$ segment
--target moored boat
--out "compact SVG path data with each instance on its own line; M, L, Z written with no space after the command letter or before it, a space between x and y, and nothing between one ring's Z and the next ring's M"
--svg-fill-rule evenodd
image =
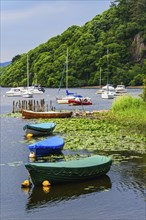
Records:
M56 123L50 122L46 123L42 123L32 124L26 124L23 128L23 130L25 131L26 137L27 135L28 134L33 134L31 135L36 136L52 134L52 133L56 126Z
M127 89L126 89L125 85L117 85L116 89L115 87L115 92L118 93L127 93Z
M28 146L29 150L30 150L31 156L35 157L46 156L50 154L55 154L61 152L61 151L63 148L64 144L64 140L61 138L57 136L53 136L55 137L51 137L46 139L45 140L34 143Z
M79 98L69 99L68 102L69 104L74 105L92 105L91 99L87 97L83 98Z
M67 118L72 116L72 112L70 111L63 111L65 112L61 111L63 112L56 111L40 112L36 112L28 110L24 110L23 108L22 113L22 117L26 119L39 118Z
M26 91L22 93L22 97L25 98L33 98L33 93L27 89Z
M18 88L11 88L10 90L6 92L6 95L9 97L13 97L22 96L22 93L20 89Z
M67 89L66 91L66 96L62 97L57 97L56 99L58 104L69 104L69 101L77 98L83 98L83 96L75 93L70 93Z
M110 169L112 163L112 159L105 156L95 155L93 156L87 157L85 158L67 161L52 162L50 163L46 162L40 163L37 162L25 164L25 166L29 173L32 181L35 186L37 186L42 185L43 181L47 180L48 181L52 184L72 182L79 181L84 181L86 180L95 178L99 176L105 175Z
M115 96L115 92L110 91L106 90L102 92L101 97L104 99L113 99Z
M102 87L102 91L107 91L108 90L112 92L115 92L115 88L110 84L108 84Z

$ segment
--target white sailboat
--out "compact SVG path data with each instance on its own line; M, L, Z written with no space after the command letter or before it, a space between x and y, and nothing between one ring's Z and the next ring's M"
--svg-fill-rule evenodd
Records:
M82 98L84 97L75 93L70 93L68 90L68 47L67 49L66 64L66 96L62 97L57 97L56 99L58 104L69 104L69 101L67 100L78 98L76 97L81 98Z
M101 93L101 97L104 99L113 99L115 96L115 91L114 87L109 84L108 83L108 76L109 72L107 75L107 84L104 88L103 86L103 92ZM107 50L107 64L109 68L109 62L108 49Z
M28 55L27 56L27 87L26 91L23 92L22 97L25 98L33 98L33 94L29 89L29 68Z
M100 72L99 85L100 88L96 91L96 94L101 94L103 91L103 89L101 85L101 74L102 70L100 66Z

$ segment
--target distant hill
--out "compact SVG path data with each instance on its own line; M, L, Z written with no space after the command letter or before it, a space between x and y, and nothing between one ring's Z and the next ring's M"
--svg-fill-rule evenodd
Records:
M23 54L19 54L12 58L12 63L9 65L1 68L0 80L1 86L11 87L18 86L25 86L27 83L27 54L29 58L29 71L30 75L29 80L30 85L34 84L37 82L45 87L54 88L59 88L60 82L62 83L61 87L66 87L65 71L64 64L65 66L67 49L68 47L68 87L73 87L94 86L99 85L101 72L101 84L105 85L107 82L114 85L123 84L126 86L139 86L143 84L143 81L146 76L146 0L112 0L110 8L102 13L97 15L91 20L86 23L81 27L74 25L70 27L61 34L50 39L46 42Z
M3 67L8 65L11 64L11 61L7 61L7 62L0 63L0 67Z

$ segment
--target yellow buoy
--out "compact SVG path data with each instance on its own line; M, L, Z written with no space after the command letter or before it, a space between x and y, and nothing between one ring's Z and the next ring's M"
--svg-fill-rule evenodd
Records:
M42 182L42 185L45 187L50 186L52 184L47 180L46 180Z
M32 185L30 181L31 180L26 180L21 184L21 188L22 187L26 188L31 186Z
M29 157L30 158L35 158L35 153L34 152L30 152Z
M48 186L43 186L43 190L45 193L49 193L50 192L50 188L52 187Z
M28 138L30 138L34 135L30 133L29 133L25 136Z

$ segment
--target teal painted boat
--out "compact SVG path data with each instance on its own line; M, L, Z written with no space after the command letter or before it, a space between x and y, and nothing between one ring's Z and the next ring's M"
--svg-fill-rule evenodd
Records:
M46 123L42 123L30 124L26 124L23 128L23 130L25 131L26 137L27 135L28 134L32 134L34 136L39 136L52 134L52 133L56 126L56 123L52 122L48 122Z
M112 164L112 159L105 156L96 155L92 156L80 159L66 161L52 162L46 162L40 163L36 162L27 164L25 164L25 166L29 173L32 181L35 186L37 186L42 185L43 181L47 180L48 181L52 184L58 184L77 181L81 181L96 178L96 177L104 175L109 171Z

